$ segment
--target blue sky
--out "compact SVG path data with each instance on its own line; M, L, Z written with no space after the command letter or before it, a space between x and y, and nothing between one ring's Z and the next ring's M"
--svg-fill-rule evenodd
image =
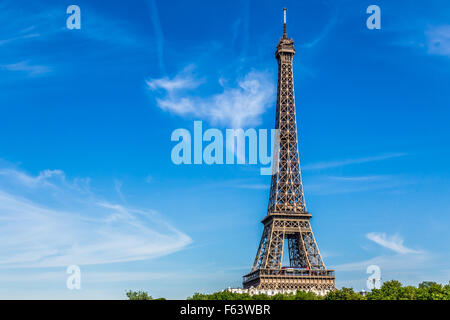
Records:
M273 128L275 119L276 60L273 52L282 32L282 7L288 7L288 35L295 40L294 75L301 162L307 207L313 216L312 226L326 265L336 269L336 285L363 289L367 278L367 265L380 265L383 280L397 279L408 285L430 280L447 283L450 279L449 228L450 186L450 127L450 4L446 1L257 1L150 1L79 1L68 3L57 1L3 1L0 5L0 290L0 298L122 299L127 289L144 289L155 297L184 298L196 292L210 292L241 285L242 277L251 267L262 232L261 218L266 215L270 177L259 175L259 165L173 165L170 156L175 143L169 137L176 128L193 129L193 120L202 120L204 128ZM66 30L66 7L76 3L81 9L81 30ZM366 29L366 8L373 3L381 7L381 30ZM66 267L73 264L81 266L81 290L66 289Z

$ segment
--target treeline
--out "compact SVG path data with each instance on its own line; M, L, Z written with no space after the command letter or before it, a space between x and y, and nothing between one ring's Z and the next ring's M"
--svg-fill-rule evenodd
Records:
M153 297L148 294L148 292L140 290L138 291L133 291L129 290L131 291L126 292L126 295L129 300L167 300L164 298L158 298L154 299Z
M195 293L192 297L188 297L187 300L450 300L450 284L443 285L433 282L422 282L418 287L412 286L403 286L399 281L393 280L384 283L380 289L375 289L365 294L356 292L351 288L344 288L333 291L324 296L317 295L312 292L298 291L294 294L278 294L270 296L263 294L252 295L246 294L241 294L225 291L208 294ZM154 299L146 292L142 291L129 291L126 296L131 300L164 300L164 298Z

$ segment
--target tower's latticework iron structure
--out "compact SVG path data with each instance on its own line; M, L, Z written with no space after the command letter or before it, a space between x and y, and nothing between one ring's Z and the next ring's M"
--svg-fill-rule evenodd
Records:
M300 169L297 135L296 113L294 99L293 72L293 59L295 52L293 40L287 37L286 28L286 9L284 9L284 30L283 35L278 44L275 56L278 61L278 81L276 119L276 129L278 129L278 146L274 161L275 166L271 182L271 187L267 214L262 221L264 229L255 260L251 272L244 276L243 288L294 290L312 290L322 292L326 292L335 288L334 279L334 271L326 269L314 237L310 223L311 216L306 209ZM289 254L289 266L282 267L283 255L287 250ZM288 249L284 247L286 241Z

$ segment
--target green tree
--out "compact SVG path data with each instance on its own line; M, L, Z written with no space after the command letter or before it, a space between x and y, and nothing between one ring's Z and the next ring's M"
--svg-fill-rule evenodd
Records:
M225 291L210 294L206 294L196 293L191 297L187 298L189 300L317 300L322 299L321 297L313 293L314 292L297 291L296 294L288 293L284 294L280 293L272 296L265 294L260 294L250 295L246 293L241 294Z
M324 298L318 295L313 292L299 291L297 291L294 297L295 300L321 300Z
M446 285L443 288L444 300L450 300L450 283Z
M417 298L417 288L413 286L405 286L407 287L402 287L400 290L398 297L399 300L416 300Z
M206 294L196 293L191 297L186 300L323 300L382 300L450 300L450 283L446 285L442 285L437 283L428 281L420 283L418 287L410 286L403 287L400 281L392 280L384 283L380 289L373 289L365 296L355 292L352 288L344 288L329 292L325 297L319 296L312 292L298 291L294 294L290 293L286 294L278 294L271 296L263 294L250 295L246 293L240 294L227 291L216 292L211 294ZM128 291L126 294L130 300L164 300L164 298L154 299L144 291Z
M251 296L248 294L242 294L234 293L227 291L220 291L222 292L217 292L210 294L204 294L196 293L191 297L187 298L187 300L253 300Z
M427 289L435 285L437 285L437 283L436 282L428 281L425 281L421 282L418 286L418 288L423 289Z
M250 299L255 300L271 300L271 297L266 294L256 294L250 297L252 298Z
M325 300L363 300L366 298L357 292L356 294L352 288L347 288L343 287L342 289L338 289L330 292L325 296Z
M447 293L446 286L442 286L442 285L435 282L426 281L419 284L418 290L418 298L421 300L444 300L448 297Z
M149 296L148 292L140 290L138 291L133 291L129 290L131 291L126 292L126 296L127 296L129 300L152 300L154 299L150 296Z
M273 295L271 298L271 300L292 300L294 299L294 295L292 294L285 294L280 293Z
M370 300L398 300L401 296L402 285L399 281L395 280L384 282L381 288L382 289L372 289L372 291L367 295L367 299Z

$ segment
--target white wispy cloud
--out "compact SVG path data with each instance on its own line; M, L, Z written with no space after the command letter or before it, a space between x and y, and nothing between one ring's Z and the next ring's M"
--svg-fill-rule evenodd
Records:
M356 176L337 176L319 175L317 176L313 176L304 181L305 188L308 193L322 195L339 194L370 191L377 190L397 190L401 187L405 187L414 183L413 179L404 176L396 175L378 175Z
M166 92L170 96L177 94L180 90L188 90L195 89L206 81L203 79L197 79L194 75L195 66L191 64L187 66L179 73L175 77L171 78L166 76L162 78L156 79L150 79L146 81L148 88L153 91L157 90L161 90Z
M365 176L329 176L328 178L331 180L347 182L378 182L387 180L391 178L391 176L387 175L369 175Z
M394 279L399 281L405 285L416 285L423 281L435 281L440 283L444 283L448 281L448 273L445 272L445 267L448 266L448 260L446 256L422 250L415 250L408 248L403 244L403 240L398 236L389 237L382 233L369 233L371 238L377 243L393 251L389 254L384 254L363 260L333 265L329 265L330 269L334 269L339 275L339 281L336 283L348 287L350 283L354 287L366 288L366 280L369 275L366 271L368 266L375 265L380 268L382 281Z
M16 3L12 1L6 1L0 5L0 22L3 26L0 31L0 46L15 43L23 43L26 41L45 41L47 45L51 41L61 41L60 36L65 33L75 34L83 38L104 43L115 47L119 46L128 47L140 47L147 44L135 30L132 30L132 24L118 17L112 17L91 7L81 6L81 17L82 23L81 30L68 30L65 25L65 19L70 16L64 12L66 10L52 6L46 7L45 11L38 7L32 6L26 10L18 7Z
M330 19L328 19L328 22L323 29L317 36L316 38L309 42L302 44L301 47L306 48L311 48L315 46L323 40L333 28L336 24L338 19L338 14L336 10L332 15Z
M323 195L347 193L362 192L371 190L394 189L406 186L414 183L414 180L405 176L379 174L373 175L348 176L324 175L314 175L309 179L304 181L307 190L312 194L319 194ZM402 157L408 155L405 153L389 153L373 156L319 162L302 166L302 169L306 171L311 170L323 170L336 168L346 166L375 162Z
M446 56L450 57L450 25L443 25L437 26L430 27L426 30L425 34L427 38L427 49L429 54L437 55Z
M89 12L88 19L83 19L84 23L79 36L85 37L94 41L102 42L113 47L129 47L133 48L140 47L147 45L147 41L141 38L138 32L132 30L130 23L118 17L111 17L94 10L91 8L86 8L82 12ZM77 31L69 30L63 27L62 31L67 32L75 32Z
M54 185L50 181L51 178L57 177L62 180L65 180L65 175L63 171L59 170L46 170L42 171L36 176L31 176L21 171L10 168L4 168L0 170L0 176L2 176L9 180L14 180L27 187L50 186Z
M83 265L142 260L168 254L181 249L191 242L191 238L168 223L156 212L150 209L140 209L128 207L109 202L80 188L81 180L69 181L61 170L46 170L35 177L15 168L0 169L0 267L21 267L22 268L66 266L72 264Z
M446 263L438 256L426 251L413 250L405 246L402 238L399 235L389 236L384 233L379 233L372 232L365 236L372 241L392 251L390 254L384 254L367 259L330 266L330 268L336 270L340 275L340 283L346 286L350 283L357 287L366 288L366 280L369 275L366 271L368 266L375 265L381 269L381 276L383 281L394 279L401 281L404 285L416 285L420 282L426 280L442 281L443 275L440 271L441 265Z
M114 179L114 187L117 194L122 201L123 202L125 203L126 201L121 189L122 189L123 182L117 179Z
M403 244L404 240L398 235L389 236L385 233L380 233L372 232L365 235L370 240L376 243L397 253L402 254L413 254L422 253L421 251L415 250L408 248Z
M0 69L6 70L7 71L11 71L22 72L28 75L29 76L36 76L45 74L50 72L51 68L47 66L43 65L38 65L32 64L28 61L22 61L17 63L7 64L0 65Z
M438 25L424 25L420 24L411 31L410 29L404 31L400 26L399 29L403 31L402 33L402 37L393 41L392 45L411 48L419 50L426 54L439 56L450 57L450 24Z
M82 270L82 283L112 283L136 281L140 281L142 282L155 280L194 279L205 279L212 278L215 274L217 277L217 271L213 270L209 273L203 272L197 272L187 271L182 273L175 271L151 272L133 271L135 272L125 271L88 271ZM0 283L22 283L41 282L45 283L56 282L64 283L67 278L67 273L59 271L50 271L42 272L42 270L36 269L22 269L20 273L12 274L0 274ZM248 265L244 268L241 268L237 270L244 270L248 269Z
M28 39L38 38L40 35L39 29L35 23L41 18L41 22L46 21L42 13L38 14L34 14L30 13L31 10L17 10L13 1L4 0L0 5L0 22L3 26L0 30L0 46Z
M24 34L11 37L10 38L0 39L0 46L3 45L7 44L11 42L27 39L36 38L40 36L40 34L38 33L31 33L27 34Z
M160 68L162 73L165 74L164 51L164 35L162 29L161 23L160 21L158 8L155 0L150 0L147 2L150 8L150 13L154 31L155 42L157 51L158 61Z
M223 92L204 97L194 95L191 91L198 88L204 81L193 76L192 72L192 68L187 68L173 78L150 79L146 81L148 88L152 91L164 91L163 97L156 99L158 107L163 110L168 111L181 116L189 115L198 117L202 119L207 120L214 124L224 125L234 128L239 128L250 125L259 125L261 116L274 102L273 96L275 91L271 80L268 74L264 72L252 71L236 81L236 86L232 87L224 85L224 81L220 82Z
M365 273L367 267L371 265L376 265L380 266L383 271L411 270L425 268L427 267L427 263L430 264L431 255L424 253L422 254L402 254L388 255L378 256L366 260L353 262L330 266L330 268L340 272L353 272L357 271Z
M363 157L348 159L332 161L320 162L312 164L302 166L302 170L314 170L325 169L344 166L371 162L385 160L404 156L408 155L405 153L389 153L375 156Z

